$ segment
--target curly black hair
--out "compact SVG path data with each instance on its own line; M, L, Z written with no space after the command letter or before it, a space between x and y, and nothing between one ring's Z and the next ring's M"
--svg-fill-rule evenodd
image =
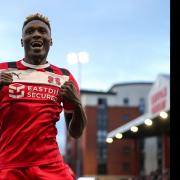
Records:
M50 23L49 19L45 16L41 14L37 13L35 14L34 14L27 16L25 21L24 21L22 29L23 29L25 25L31 21L35 20L39 20L45 23L45 25L46 23L49 28L51 31Z

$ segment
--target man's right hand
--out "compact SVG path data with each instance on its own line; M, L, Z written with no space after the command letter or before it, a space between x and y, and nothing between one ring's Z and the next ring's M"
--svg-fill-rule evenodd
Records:
M12 83L13 80L12 75L11 73L0 72L0 91L4 85L8 85Z

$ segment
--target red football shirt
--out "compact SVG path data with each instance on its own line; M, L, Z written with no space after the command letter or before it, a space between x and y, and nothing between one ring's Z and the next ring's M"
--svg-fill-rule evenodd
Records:
M79 93L79 89L77 83L72 75L68 70L56 67L48 63L43 65L32 65L20 60L21 61L14 62L0 63L0 72L12 73L13 77L13 83L8 86L4 86L0 92L0 169L18 167L39 165L57 161L62 159L56 140L57 130L55 126L60 117L59 116L62 111L73 112L73 105L63 101L59 95L59 92L63 83L69 80L73 81Z

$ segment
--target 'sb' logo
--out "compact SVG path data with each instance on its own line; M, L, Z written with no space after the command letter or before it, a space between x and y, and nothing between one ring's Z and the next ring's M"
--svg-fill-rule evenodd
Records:
M24 90L25 86L21 84L17 83L16 83L9 85L9 97L16 98L20 98L24 97Z

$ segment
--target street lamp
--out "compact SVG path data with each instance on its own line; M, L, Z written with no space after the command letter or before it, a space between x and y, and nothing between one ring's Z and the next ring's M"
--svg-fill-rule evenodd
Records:
M76 53L72 52L73 53L68 53L67 56L67 60L70 65L78 64L78 79L79 87L81 87L82 80L81 79L82 73L81 64L88 63L89 59L89 54L86 52L80 52ZM77 154L76 169L76 173L77 177L80 177L81 173L81 152L80 143L80 139L77 139Z
M82 74L81 70L82 72L81 68L81 64L88 63L89 61L89 55L88 53L83 51L84 52L74 53L76 52L68 53L67 56L67 60L70 65L78 64L78 80L80 88L81 86L81 80L82 82L81 78L82 78L81 72Z

